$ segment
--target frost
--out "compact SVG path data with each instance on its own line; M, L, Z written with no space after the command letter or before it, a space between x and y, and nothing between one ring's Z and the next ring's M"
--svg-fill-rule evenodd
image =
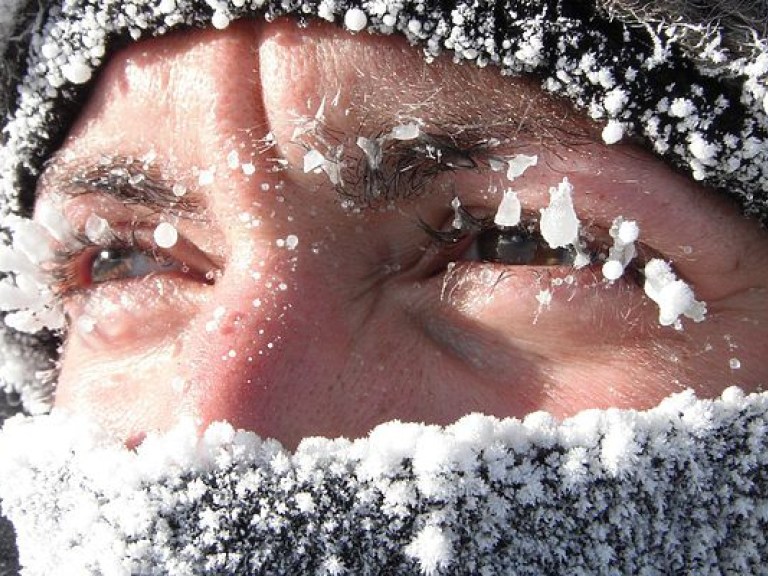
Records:
M644 288L645 294L659 306L659 323L663 326L675 325L680 328L679 316L685 316L697 322L704 321L707 309L705 303L696 300L693 291L690 286L683 281L678 279L672 270L670 264L660 259L651 259L644 268L645 281Z
M572 195L573 187L565 177L557 187L549 187L550 201L548 207L541 209L540 230L542 236L551 248L566 247L570 245L578 246L579 220L574 209L572 201Z
M421 568L421 572L426 576L432 576L439 573L440 570L449 566L453 556L452 544L450 538L437 526L427 525L416 536L414 540L406 547L405 551L407 555L417 560Z
M344 14L344 24L347 29L353 32L358 32L364 29L367 25L367 17L364 11L358 8L351 8Z
M512 181L523 174L529 167L537 166L538 156L536 155L531 156L522 154L518 154L507 160L507 176L508 180Z
M754 476L768 466L768 394L747 394L730 387L719 399L698 400L690 390L670 397L651 410L587 410L561 423L542 411L522 420L472 414L447 427L392 421L378 426L364 439L305 438L293 454L275 442L220 422L199 431L191 419L183 419L164 434L151 433L135 450L86 419L55 410L50 416L7 420L0 434L0 497L17 530L25 572L32 574L157 574L199 576L210 574L572 574L575 560L589 565L588 573L654 574L668 567L670 555L696 551L697 574L752 574L741 562L750 557L759 568L765 558L763 513L743 513L763 507L767 488ZM187 385L182 378L172 380L171 389L181 394ZM225 548L225 556L210 553Z
M734 357L729 360L729 367L733 370L737 370L741 368L741 363L739 359Z
M61 73L68 81L74 84L85 84L90 80L93 72L92 68L86 63L80 60L72 60L61 67Z
M245 163L240 166L244 175L249 176L254 174L256 170L254 165L251 163Z
M187 187L180 183L175 183L172 188L172 190L173 194L177 197L183 197L187 192Z
M676 98L670 106L669 112L673 117L682 118L689 116L695 112L695 106L691 100L686 98Z
M167 249L172 247L177 243L178 237L177 229L170 223L166 222L161 222L155 229L153 233L153 238L158 247Z
M393 139L403 141L413 140L419 137L421 130L419 124L413 122L405 124L397 125L391 131L389 136Z
M694 157L703 163L707 164L712 162L719 148L716 144L707 142L707 141L700 133L693 133L689 139L689 150Z
M494 217L494 223L498 226L513 227L519 225L521 214L521 205L517 195L511 188L504 191L503 196L496 213Z
M626 91L620 88L615 88L606 94L603 103L605 109L608 114L612 116L615 116L619 114L626 104L628 100L628 95Z
M624 128L621 122L614 120L610 120L602 130L602 138L605 143L609 145L614 144L620 141L624 134Z
M93 243L98 245L106 243L112 237L112 232L108 222L95 214L91 214L88 218L85 225L85 233L87 238Z

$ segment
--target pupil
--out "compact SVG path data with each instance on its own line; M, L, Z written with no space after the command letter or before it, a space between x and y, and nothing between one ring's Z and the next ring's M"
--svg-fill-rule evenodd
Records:
M519 227L512 228L496 226L482 232L477 238L479 258L484 261L500 263L510 265L528 265L561 266L573 264L575 254L572 248L550 248L544 240L539 236Z
M125 277L130 271L130 254L126 249L113 248L99 251L92 262L90 273L92 283L99 283L114 279Z
M533 263L536 257L538 242L527 233L518 228L512 228L495 227L482 232L477 239L480 259L484 261L503 263L513 265L524 265Z

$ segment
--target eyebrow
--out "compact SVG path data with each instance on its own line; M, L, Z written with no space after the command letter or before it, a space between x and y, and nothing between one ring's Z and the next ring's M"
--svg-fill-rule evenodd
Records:
M194 186L187 190L181 182L171 180L153 162L131 156L115 155L69 161L54 159L43 178L44 189L50 188L72 197L95 193L110 197L126 206L137 205L159 212L169 212L182 216L190 217L199 214L206 204L204 196Z
M399 140L385 137L397 123L390 120L386 128L372 129L372 124L364 121L357 130L333 130L321 124L315 138L325 147L345 150L341 160L341 181L333 187L342 201L352 201L357 208L373 207L382 202L394 202L418 198L428 193L436 179L442 174L469 171L499 170L516 153L529 150L532 145L546 146L546 140L557 136L560 142L565 139L575 145L592 141L582 133L561 131L555 135L549 129L543 134L523 120L504 123L477 122L473 124L432 122L428 128L420 127L419 135L411 140ZM380 160L374 163L354 139L361 137L380 149Z

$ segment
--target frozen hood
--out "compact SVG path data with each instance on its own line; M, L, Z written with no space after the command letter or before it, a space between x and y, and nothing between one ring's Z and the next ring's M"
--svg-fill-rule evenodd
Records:
M698 400L690 393L677 394L650 411L591 410L559 423L540 412L521 420L471 415L446 428L394 422L379 426L361 441L306 439L292 455L275 442L216 423L198 440L191 424L147 440L134 452L85 422L60 414L9 421L0 436L0 493L5 511L16 525L24 574L161 574L165 575L220 574L756 574L765 572L768 528L768 485L764 478L768 456L768 394L745 395L731 387L717 400Z

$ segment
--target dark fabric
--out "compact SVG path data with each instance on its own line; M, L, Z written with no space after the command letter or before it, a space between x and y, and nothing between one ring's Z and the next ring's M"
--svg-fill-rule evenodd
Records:
M19 567L18 564L18 554L15 543L15 534L11 523L0 515L0 576L14 576L18 574Z

